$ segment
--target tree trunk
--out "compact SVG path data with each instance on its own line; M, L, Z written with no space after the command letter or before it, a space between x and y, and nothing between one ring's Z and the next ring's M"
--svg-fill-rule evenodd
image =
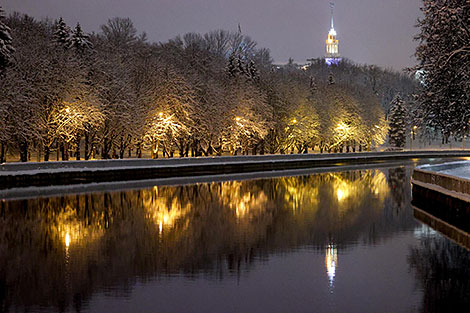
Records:
M62 141L60 144L60 147L61 157L63 161L65 158L65 149L64 144Z
M158 149L156 140L153 139L152 142L151 151L151 155L152 159L157 159L158 157Z
M122 135L121 138L120 143L119 154L119 158L122 159L124 158L125 148L126 148L124 143L124 139Z
M37 162L40 162L41 160L41 144L38 144L37 147Z
M0 163L2 163L6 162L5 147L6 146L4 142L1 142L0 145Z
M59 161L60 150L61 144L60 146L59 141L57 141L56 144L56 161Z
M90 150L91 148L90 154L92 159L96 159L97 155L98 153L99 155L99 149L97 145L95 145L94 138L94 136L92 136L90 142Z
M110 158L109 153L111 149L111 144L108 138L104 138L103 145L101 153L102 159L108 159Z
M80 149L81 137L82 136L78 135L76 137L76 150L75 152L76 160L80 160Z
M44 148L44 161L49 161L50 155L50 147L47 145L45 145Z
M184 144L180 142L180 144L178 146L179 155L180 159L182 157L184 157Z
M85 137L84 148L84 155L85 153L84 157L86 161L87 160L89 159L89 136L88 132L85 132L84 137Z
M28 158L28 144L26 141L22 140L23 141L20 141L19 145L20 161L23 162L27 162Z
M143 142L139 141L137 151L137 156L138 158L142 158L142 143Z
M64 141L63 148L63 155L62 160L64 161L68 161L69 159L69 143L65 142Z

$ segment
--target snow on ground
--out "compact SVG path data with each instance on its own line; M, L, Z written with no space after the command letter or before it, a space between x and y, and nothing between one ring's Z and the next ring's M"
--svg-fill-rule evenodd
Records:
M459 177L462 178L470 179L470 162L466 162L468 163L463 166L462 166L455 168L441 171L441 173Z
M448 162L447 163L436 165L430 165L428 164L416 167L419 169L436 172L449 175L470 179L470 161L466 160L462 161Z

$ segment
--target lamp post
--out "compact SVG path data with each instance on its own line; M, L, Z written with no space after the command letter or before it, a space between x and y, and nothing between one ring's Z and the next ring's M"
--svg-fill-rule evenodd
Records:
M410 151L412 151L412 144L414 138L415 140L415 132L417 128L417 126L413 126L411 130L410 139Z

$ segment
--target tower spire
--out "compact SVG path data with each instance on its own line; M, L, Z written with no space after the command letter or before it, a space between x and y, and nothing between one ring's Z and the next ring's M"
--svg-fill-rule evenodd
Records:
M330 4L331 14L331 29L334 29L334 22L333 18L334 8L334 3L332 2L328 3Z
M341 60L341 58L339 52L339 42L336 38L337 34L334 28L334 22L333 18L334 8L334 3L330 1L331 19L331 28L330 28L326 42L326 53L325 60L328 65L334 64L338 64Z

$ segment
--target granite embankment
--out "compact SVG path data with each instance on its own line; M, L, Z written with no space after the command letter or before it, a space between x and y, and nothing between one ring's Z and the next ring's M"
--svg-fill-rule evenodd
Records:
M111 160L52 162L8 163L0 165L0 189L33 186L67 185L88 183L165 178L245 173L341 166L347 165L374 164L385 162L420 158L470 157L470 150L437 150L435 151L378 152L330 154L300 154L278 155L236 156L190 158L158 159L135 159Z

